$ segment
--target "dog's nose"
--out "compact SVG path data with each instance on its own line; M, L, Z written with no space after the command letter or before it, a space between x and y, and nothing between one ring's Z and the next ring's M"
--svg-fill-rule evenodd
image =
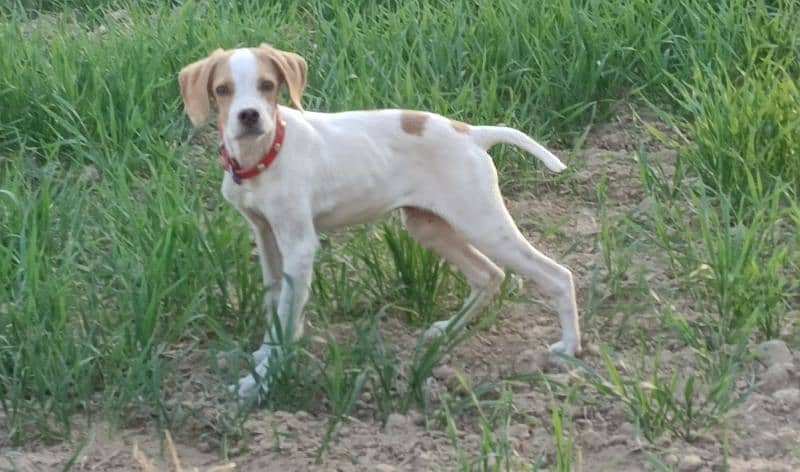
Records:
M238 117L239 121L245 126L249 127L255 125L258 121L260 116L258 111L252 108L248 108L243 110L239 112Z

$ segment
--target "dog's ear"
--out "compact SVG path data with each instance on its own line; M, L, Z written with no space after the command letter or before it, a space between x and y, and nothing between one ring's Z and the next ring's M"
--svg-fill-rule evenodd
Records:
M301 100L307 81L307 65L305 60L297 54L276 49L267 43L262 43L256 50L258 54L273 62L281 73L281 80L287 85L290 99L298 110L303 110Z
M204 122L209 115L210 101L210 89L216 67L220 60L224 55L223 49L216 49L206 58L183 67L179 73L180 92L184 103L185 110L193 124L197 126Z

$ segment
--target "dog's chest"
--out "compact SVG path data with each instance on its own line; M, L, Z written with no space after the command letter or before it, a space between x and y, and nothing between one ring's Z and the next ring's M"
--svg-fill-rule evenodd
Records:
M257 201L256 193L246 184L236 184L227 172L223 179L221 190L223 197L230 203L239 210L252 209L256 207Z

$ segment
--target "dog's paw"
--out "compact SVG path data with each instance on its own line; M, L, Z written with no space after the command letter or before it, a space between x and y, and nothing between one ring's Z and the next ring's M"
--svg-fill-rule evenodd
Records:
M260 392L262 395L268 392L267 382L263 379L261 379L260 383L255 379L253 375L247 375L239 380L238 384L229 386L229 390L232 392L236 392L240 400L246 400L252 398Z
M257 350L252 353L253 365L259 365L267 361L271 353L271 347L263 343Z
M257 383L255 379L252 375L247 375L239 380L238 384L230 387L231 390L235 391L240 399L247 399L253 396L257 392L256 385Z
M556 365L563 365L565 360L555 354L561 354L571 356L575 356L580 354L581 350L580 342L576 340L569 340L563 339L549 346L550 357L550 363Z
M424 336L424 340L432 340L440 337L444 335L449 324L449 320L441 320L433 323L430 328L425 331Z
M268 356L256 365L255 370L255 375L252 373L245 376L239 380L238 384L230 386L229 389L232 393L236 392L239 398L243 400L250 398L260 392L265 395L268 390L268 386L266 376L268 369Z

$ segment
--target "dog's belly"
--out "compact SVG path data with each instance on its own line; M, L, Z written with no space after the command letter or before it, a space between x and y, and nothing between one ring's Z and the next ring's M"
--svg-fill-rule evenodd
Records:
M337 205L326 209L317 213L314 217L315 228L320 231L324 231L333 230L353 225L375 221L394 209L398 206L395 202L386 200L382 201L377 201L373 199L365 198L360 201L347 204Z
M317 168L311 181L305 184L314 189L311 204L315 226L319 230L329 230L376 220L392 210L403 205L408 196L412 193L413 169L405 160L396 156L394 150L375 141L365 135L351 141L350 147L319 156L316 161Z

